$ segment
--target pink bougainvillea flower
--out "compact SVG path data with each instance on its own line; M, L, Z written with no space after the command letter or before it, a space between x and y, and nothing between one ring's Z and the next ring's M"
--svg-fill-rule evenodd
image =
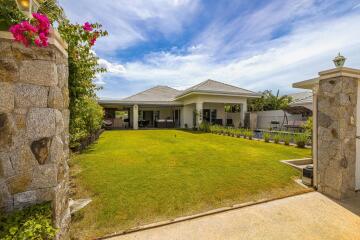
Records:
M33 13L34 20L33 18L31 22L27 21L23 21L10 27L9 31L11 32L15 40L15 41L23 43L26 47L33 43L37 46L42 47L48 46L48 37L50 29L50 22L46 15L44 15L37 13Z
M36 46L41 47L43 45L41 40L38 38L37 37L34 41L35 45L38 45Z
M94 37L90 40L90 44L92 47L95 43L97 39L98 38Z
M89 32L93 30L93 27L92 26L89 22L85 22L83 26L82 26L85 31Z
M23 43L25 46L29 46L30 41L35 34L38 30L36 27L32 26L29 22L25 21L22 22L14 25L10 27L9 31L11 32L15 40L15 41Z

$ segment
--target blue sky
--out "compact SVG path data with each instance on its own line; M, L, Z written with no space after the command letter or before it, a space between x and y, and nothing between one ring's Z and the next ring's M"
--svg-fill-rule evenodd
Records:
M333 67L332 60L339 51L347 58L346 66L360 69L360 0L223 0L219 1L211 0L93 0L60 0L60 5L64 8L67 15L73 22L100 22L109 33L109 36L99 40L94 49L102 65L108 68L108 73L99 76L94 82L104 87L98 94L101 98L122 98L156 85L167 85L179 89L183 89L207 79L212 79L235 85L255 91L274 90L280 89L283 94L299 91L291 88L291 83L315 77L318 72Z

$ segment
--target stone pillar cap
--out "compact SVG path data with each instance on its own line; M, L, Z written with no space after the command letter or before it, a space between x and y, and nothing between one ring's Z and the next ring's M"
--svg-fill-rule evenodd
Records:
M360 78L360 69L357 69L345 67L339 67L335 68L319 72L319 80L324 79L336 77L344 76L356 78Z
M68 56L67 51L68 46L66 42L61 38L60 34L56 30L51 27L50 31L49 40L48 39L49 44L54 46L66 56ZM7 31L0 31L0 39L8 39L12 40L14 39L11 33Z

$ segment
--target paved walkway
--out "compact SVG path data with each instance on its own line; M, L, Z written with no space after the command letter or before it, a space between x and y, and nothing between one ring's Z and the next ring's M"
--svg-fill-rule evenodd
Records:
M112 240L199 240L203 239L210 240L231 239L229 240L271 239L302 240L306 239L317 240L360 240L360 197L347 202L341 205L317 192L312 192L305 194L296 196L243 208L196 219L138 232L112 238Z

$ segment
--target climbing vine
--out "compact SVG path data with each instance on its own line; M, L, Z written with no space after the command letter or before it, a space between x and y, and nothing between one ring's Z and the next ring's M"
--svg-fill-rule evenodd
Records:
M41 1L38 14L35 14L33 19L29 19L18 10L15 1L11 0L0 0L0 26L1 30L10 30L13 34L15 40L20 42L27 46L32 44L41 47L47 46L47 37L48 31L45 27L46 20L53 26L57 25L57 29L61 36L68 44L69 89L70 105L69 103L70 115L70 123L69 127L70 135L70 147L76 147L81 140L94 133L101 128L103 113L102 109L97 102L96 91L100 89L93 82L97 75L107 70L99 66L98 62L98 58L92 50L98 38L108 35L102 28L100 24L87 22L83 24L75 24L65 17L64 10L58 5L56 0Z

